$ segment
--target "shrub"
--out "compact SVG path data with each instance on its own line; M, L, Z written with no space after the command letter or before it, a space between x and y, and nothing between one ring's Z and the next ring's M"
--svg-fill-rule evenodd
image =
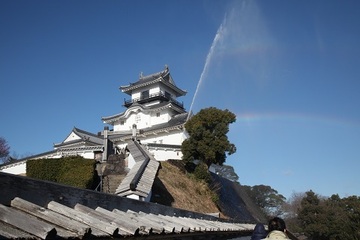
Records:
M29 177L55 182L63 184L69 185L80 188L85 188L89 189L93 187L95 180L97 176L95 168L96 161L91 159L85 159L80 156L72 156L58 159L43 159L31 160L27 161L26 170L28 178Z
M208 169L207 165L204 163L199 163L201 164L197 165L193 173L196 179L203 180L207 183L210 183L211 181L211 177L209 172Z

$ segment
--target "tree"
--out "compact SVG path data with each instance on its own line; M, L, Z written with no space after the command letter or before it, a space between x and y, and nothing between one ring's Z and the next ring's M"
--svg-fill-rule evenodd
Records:
M285 202L286 198L284 196L280 194L274 189L269 186L263 185L248 186L244 185L244 187L246 191L249 196L264 212L268 217L273 216L277 216L282 215L283 211L282 210L282 206Z
M7 142L3 137L0 137L0 158L1 162L5 162L5 161L8 156L9 155L10 147Z
M359 227L360 223L360 198L355 196L342 199L336 194L327 199L320 199L316 193L309 191L303 199L301 203L301 209L298 214L298 218L302 228L302 230L310 239L327 240L337 240L360 239L360 231Z
M300 223L298 220L298 212L301 211L301 205L302 199L306 196L305 192L293 192L292 194L287 201L283 204L282 208L284 212L283 216L286 223L287 228L291 229L292 233L293 232L299 233L302 232L300 225Z
M306 195L301 202L301 210L298 215L299 220L302 228L306 235L320 240L328 238L325 236L326 228L326 223L324 217L324 213L323 215L324 210L323 206L319 203L321 203L320 197L311 190L307 192L306 191Z
M350 228L351 228L350 232L354 235L354 239L360 239L360 196L349 196L351 197L344 198L342 199L345 212L347 213L350 224L351 222Z
M183 160L190 162L194 160L202 160L208 167L213 163L222 165L226 159L226 154L230 155L236 152L236 148L234 144L230 143L226 134L228 133L230 124L236 121L236 115L228 110L221 110L214 107L210 107L202 110L187 121L185 125L185 128L189 135L189 138L182 143Z

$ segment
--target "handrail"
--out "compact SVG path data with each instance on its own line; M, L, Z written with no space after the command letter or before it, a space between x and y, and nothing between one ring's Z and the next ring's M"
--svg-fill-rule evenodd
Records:
M171 97L166 96L164 93L160 92L151 94L147 97L142 97L131 99L128 100L124 99L124 105L130 104L133 103L140 101L147 100L156 97L163 97L180 106L183 107L183 103L182 103Z

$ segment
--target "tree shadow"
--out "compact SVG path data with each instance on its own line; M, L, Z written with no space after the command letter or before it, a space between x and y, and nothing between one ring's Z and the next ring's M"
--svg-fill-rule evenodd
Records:
M169 193L167 189L161 180L157 177L156 177L153 184L152 193L151 202L156 203L167 206L172 206L172 204L174 201L174 200L173 196Z

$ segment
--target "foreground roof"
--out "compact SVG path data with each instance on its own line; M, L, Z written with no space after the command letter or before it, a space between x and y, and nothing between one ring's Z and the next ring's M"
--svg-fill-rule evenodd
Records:
M43 239L52 239L58 237L67 239L76 238L128 238L132 236L155 236L162 239L162 235L175 236L184 235L196 235L203 234L225 236L244 234L249 230L252 230L253 224L241 224L222 222L186 217L169 216L160 214L156 214L137 212L129 210L125 212L116 208L110 211L101 207L93 209L81 204L77 204L73 207L69 207L54 201L49 202L45 208L20 198L14 198L11 202L9 207L4 205L0 204L0 209L2 213L0 216L0 236L8 238L13 238L32 239L36 237Z
M0 173L0 187L2 191L0 198L0 238L25 239L52 239L56 238L71 239L77 238L82 239L111 239L116 238L137 239L141 238L152 239L200 239L221 239L239 236L250 236L255 224L230 222L207 215L140 201L92 191L75 188L67 186L4 173Z

